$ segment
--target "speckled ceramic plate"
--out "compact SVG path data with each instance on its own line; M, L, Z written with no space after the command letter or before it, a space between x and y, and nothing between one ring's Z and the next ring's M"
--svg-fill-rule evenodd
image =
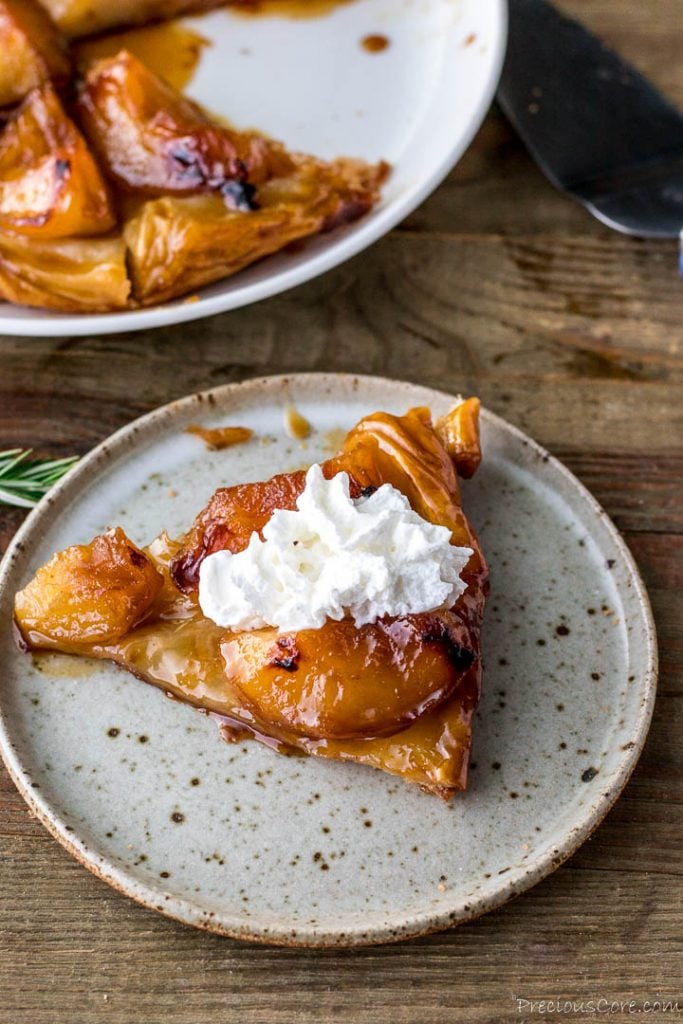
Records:
M194 925L241 938L290 944L343 945L386 941L449 926L490 910L547 875L589 835L618 796L637 759L648 727L655 693L656 647L648 601L631 556L603 511L569 472L524 435L490 413L483 416L484 463L464 489L464 503L491 563L492 589L484 633L484 696L477 715L470 789L447 805L384 774L360 767L278 755L256 744L226 745L211 720L114 668L56 656L33 659L17 650L10 626L13 594L54 551L120 522L138 543L148 542L162 527L183 530L217 485L264 477L324 458L360 416L377 409L399 412L420 403L440 414L453 404L451 395L385 379L315 374L257 380L185 399L140 419L95 449L29 517L6 555L0 578L1 650L0 746L11 775L29 805L60 842L97 875L143 904ZM183 428L194 422L252 426L258 437L244 445L211 454ZM283 409L291 400L315 428L306 442L291 441L284 431Z

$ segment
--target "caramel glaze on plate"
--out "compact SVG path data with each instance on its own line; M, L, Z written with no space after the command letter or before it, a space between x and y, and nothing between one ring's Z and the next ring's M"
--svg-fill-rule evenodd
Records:
M190 424L185 432L199 437L210 450L220 450L244 443L252 437L254 432L250 429L238 426L230 426L215 428L207 428L197 424Z
M329 621L320 629L279 634L274 628L233 633L204 618L197 600L198 571L203 558L216 549L243 550L254 530L261 530L275 508L293 508L304 485L304 471L277 476L266 482L219 489L184 538L175 542L163 534L142 552L119 529L55 556L17 596L14 613L23 639L30 649L49 649L113 660L140 678L218 718L223 737L232 742L252 737L282 752L308 754L366 764L400 776L446 798L466 787L471 738L471 720L480 696L481 670L479 635L488 584L488 570L476 538L460 506L458 474L469 476L478 465L478 401L470 398L433 426L428 409L414 409L401 418L379 412L360 421L347 437L340 454L322 464L326 476L348 471L353 497L368 493L388 481L404 493L415 511L429 521L450 527L454 544L472 547L473 553L462 575L468 588L452 609L382 619L358 629L351 620Z
M87 71L88 66L97 60L114 56L122 50L126 50L142 60L152 71L161 76L181 92L190 82L201 59L203 48L212 45L208 39L180 21L166 21L87 39L76 43L73 48L80 73Z

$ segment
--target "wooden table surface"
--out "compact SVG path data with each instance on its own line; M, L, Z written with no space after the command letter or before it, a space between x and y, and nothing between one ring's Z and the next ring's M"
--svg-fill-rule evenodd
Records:
M0 779L0 1024L131 1024L137 1022L277 1024L333 1021L381 1024L581 1019L581 1014L519 1013L515 999L678 999L683 1014L682 844L682 621L683 285L677 277L674 243L631 240L610 232L554 190L537 171L499 113L493 110L468 154L437 192L399 228L352 262L295 291L234 313L150 333L79 339L0 338L0 448L21 445L56 454L82 453L134 417L185 393L261 374L310 370L333 370L383 374L482 396L485 404L542 442L580 477L613 517L638 561L651 596L661 645L661 679L653 725L642 759L617 805L589 842L551 877L504 908L452 931L399 945L352 951L301 951L252 946L204 934L147 911L100 882L77 863L33 820L3 769ZM563 4L631 58L683 107L683 0L572 0ZM0 544L4 548L23 517L18 510L0 511ZM634 1020L632 1013L608 1014L609 1021ZM646 1019L675 1019L673 1011Z

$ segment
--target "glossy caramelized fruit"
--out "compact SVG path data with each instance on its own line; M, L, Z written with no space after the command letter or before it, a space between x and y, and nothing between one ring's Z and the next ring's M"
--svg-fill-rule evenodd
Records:
M126 249L121 236L112 235L90 238L42 239L31 236L0 232L0 294L10 301L29 306L44 307L65 312L81 311L104 312L126 309L129 303L130 285L126 263Z
M67 115L53 87L47 83L33 90L7 125L0 138L0 229L47 239L103 234L116 224L105 182L77 127Z
M384 170L363 165L362 173L348 161L345 166L327 165L311 160L309 164L302 162L288 178L271 180L256 192L258 207L250 212L234 209L217 195L166 197L146 202L125 224L124 232L134 293L140 304L147 305L169 299L178 294L224 278L295 241L359 217L376 202Z
M98 61L87 72L78 100L80 119L89 141L109 175L126 191L147 196L170 194L184 195L222 190L228 200L243 193L242 205L249 209L246 190L236 186L248 180L253 186L268 177L268 153L276 147L254 133L238 133L215 123L195 104L184 97L125 49L116 56ZM288 166L286 154L280 158Z
M71 65L65 41L45 11L36 0L0 0L0 87L0 107L7 107L20 101L34 88L50 80L59 85L65 84L71 73Z
M306 155L289 153L282 144L251 131L239 132L220 125L124 49L114 56L98 60L87 69L73 112L80 127L68 116L50 82L33 90L0 136L0 296L10 301L72 312L96 312L145 306L175 298L234 273L293 242L359 218L376 204L389 166L347 159L325 162ZM17 235L35 238L35 248L24 245ZM83 244L85 237L98 236L101 246ZM57 239L69 243L63 247L50 244Z
M41 635L46 643L58 644L75 651L86 649L90 644L115 642L123 637L147 614L162 586L162 577L149 557L129 540L121 529L117 528L95 538L90 544L73 546L56 555L38 571L35 577L16 598L16 614L24 629L35 636Z
M50 83L32 90L0 136L0 294L9 301L69 312L75 310L106 311L127 308L130 292L123 236L110 233L116 222L107 186L75 123L67 116L60 100Z
M284 638L275 631L263 630L242 633L223 642L220 649L235 690L261 718L307 738L334 739L383 736L396 733L449 697L458 685L459 670L470 666L474 655L467 645L468 639L457 620L451 622L446 612L383 619L359 628L351 620L331 621L318 630L302 630Z
M183 98L126 51L95 64L87 76L79 101L80 118L90 141L112 178L131 195L160 197L141 202L123 225L135 300L144 305L159 302L227 276L301 238L358 218L376 203L387 168L346 159L328 163L307 156L291 155L279 144L251 132L238 132L214 124L192 103Z
M379 412L360 421L347 437L340 454L322 465L327 478L343 470L349 474L352 494L389 482L402 491L422 517L451 529L453 543L473 549L463 574L466 590L451 609L383 618L359 628L349 619L327 622L320 628L281 633L271 628L240 632L221 628L203 616L197 598L198 567L208 554L219 549L243 550L253 531L260 531L276 508L293 508L304 486L304 473L281 474L269 481L219 489L184 538L173 542L165 534L141 551L119 529L57 554L16 597L15 618L26 646L110 659L170 694L217 716L224 739L255 738L284 752L293 751L372 765L447 798L466 786L473 714L479 698L481 674L479 635L488 583L486 561L459 503L458 466L471 467L478 454L478 401L470 398L434 425L427 409L413 409L401 418Z

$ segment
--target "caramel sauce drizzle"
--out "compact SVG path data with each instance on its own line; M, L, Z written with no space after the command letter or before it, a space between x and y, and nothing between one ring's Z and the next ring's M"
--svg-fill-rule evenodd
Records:
M361 45L363 49L370 53L378 53L387 49L390 44L389 38L382 34L371 34L364 37L361 41Z
M298 440L305 440L310 436L311 430L311 424L292 404L288 404L285 408L284 416L286 433L291 437Z
M185 430L185 432L199 437L210 450L220 450L243 443L252 438L254 433L253 429L237 426L229 426L218 428L207 428L197 424L190 424Z
M96 60L113 56L125 49L140 59L153 71L177 89L182 90L189 84L199 63L204 48L212 45L210 40L178 21L169 21L100 36L73 44L78 67L82 71Z

